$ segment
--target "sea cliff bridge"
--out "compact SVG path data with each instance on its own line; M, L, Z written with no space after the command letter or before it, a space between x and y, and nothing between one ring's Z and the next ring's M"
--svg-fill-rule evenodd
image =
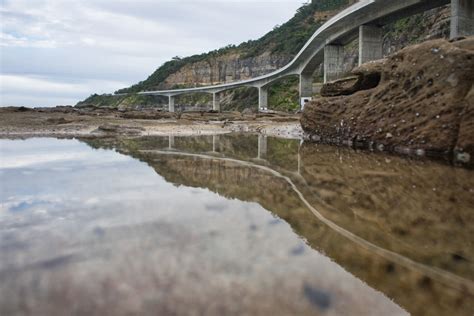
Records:
M361 0L333 17L318 29L291 62L278 70L265 75L245 80L216 85L191 88L139 92L140 95L150 95L165 96L169 98L169 112L175 112L175 96L193 93L208 93L213 95L213 109L220 112L220 93L226 90L242 87L253 87L258 89L259 95L258 107L260 111L266 110L268 106L268 87L274 82L285 77L298 75L300 79L299 88L301 107L312 99L313 74L320 64L324 63L324 82L339 78L343 73L343 47L359 37L359 65L373 60L382 59L383 31L382 27L397 20L451 3L451 25L450 38L474 35L474 0Z

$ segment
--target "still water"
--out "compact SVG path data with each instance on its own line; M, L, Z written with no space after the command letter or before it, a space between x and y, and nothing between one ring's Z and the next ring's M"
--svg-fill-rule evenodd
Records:
M64 140L54 139L0 140L0 315L137 315L469 315L474 313L474 172L433 162L415 160L281 139L247 135L223 135L199 137L149 137L129 139L96 139Z

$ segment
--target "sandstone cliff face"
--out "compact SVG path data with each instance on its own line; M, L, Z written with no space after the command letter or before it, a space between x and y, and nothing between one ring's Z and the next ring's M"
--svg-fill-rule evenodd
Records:
M379 75L381 81L375 88L358 92L349 96L330 97L318 99L305 108L301 121L303 129L310 137L327 142L369 145L381 149L406 152L410 150L430 154L455 155L455 159L472 166L474 161L474 37L453 43L444 40L435 40L403 49L385 60L366 64L353 71L362 81L369 76Z
M177 85L184 86L207 85L218 84L247 79L266 74L285 66L291 60L291 56L273 55L268 52L253 58L247 58L241 59L240 54L230 54L186 65L176 72L170 75L162 84L162 88L171 88Z

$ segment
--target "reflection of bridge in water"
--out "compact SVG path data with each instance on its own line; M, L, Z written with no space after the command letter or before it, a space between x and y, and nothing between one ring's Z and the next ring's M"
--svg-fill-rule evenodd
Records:
M258 162L265 165L265 164L269 165L276 162L272 160L272 156L267 156L269 145L268 146L269 137L265 135L260 134L256 136L257 138L256 148L250 149L250 153L256 152L256 156L249 156L244 160ZM302 164L300 150L302 143L300 140L287 140L294 143L293 147L293 151L286 151L286 154L289 161L296 161L296 164L285 165L284 169L289 172L298 175L300 175ZM200 136L200 138L207 138L212 140L207 142L210 146L208 150L201 148L194 153L204 153L227 158L232 157L232 152L228 157L229 153L219 146L220 140L229 135L214 135L210 136ZM172 151L177 151L185 149L176 145L176 136L168 136L168 145L162 148ZM271 138L270 142L275 142L280 141L276 138ZM242 157L237 155L234 158L240 157L242 160ZM293 171L292 167L296 167Z
M295 140L291 141L294 145L294 151L285 158L297 158L297 165L276 165L269 150L268 141L277 140L260 135L253 138L252 147L248 147L246 151L247 156L242 158L242 153L220 151L220 142L225 138L233 138L227 135L219 136L203 136L198 138L207 140L204 146L177 145L177 138L172 136L168 137L168 146L159 146L152 150L141 150L141 154L162 157L161 163L169 158L171 163L160 166L153 164L155 170L169 180L174 181L165 175L170 173L168 169L173 164L176 172L184 173L179 184L187 184L185 173L190 172L196 177L196 170L203 170L207 167L216 170L223 166L229 168L235 164L244 169L251 169L254 178L260 173L266 173L264 182L268 190L273 186L281 190L286 185L288 191L282 194L288 195L291 190L293 197L290 204L277 205L261 197L256 199L264 207L275 212L294 226L292 216L284 215L287 211L280 210L282 206L291 209L299 206L311 211L315 218L305 220L311 222L315 219L323 223L329 230L322 230L320 226L313 223L309 229L314 230L316 225L326 235L340 235L367 251L381 257L385 260L410 271L416 271L446 286L455 288L459 290L467 289L474 292L474 283L470 280L444 269L417 261L416 256L406 253L407 249L400 251L406 246L398 245L394 250L393 245L387 246L394 241L389 241L392 237L384 236L385 241L373 240L373 236L366 239L358 235L350 225L345 228L328 216L319 211L319 206L330 213L339 211L319 198L314 196L315 190L307 181L307 172L302 172L303 167L302 162L301 143ZM188 185L192 186L204 187L216 192L229 194L229 188L236 186L253 186L258 180L251 178L247 179L249 183L238 183L243 179L236 176L232 183L228 183L226 190L222 191L222 187L215 183L212 176L205 172L197 183L195 179L189 181ZM184 171L184 167L180 172L178 160L183 161L193 159L192 170ZM307 231L301 234L311 242L315 233ZM280 192L271 192L270 201L275 197ZM322 245L317 242L313 246L318 249ZM248 198L237 195L240 200L248 200ZM324 248L324 252L330 252L335 250ZM226 169L225 173L230 173L233 179L230 169ZM189 141L189 137L179 137ZM349 222L353 223L353 219L349 217ZM314 195L309 200L306 196ZM215 176L221 181L223 177ZM317 239L323 238L319 233ZM231 197L236 198L234 194L230 193ZM337 164L342 163L337 158ZM270 160L263 159L268 156ZM319 205L318 209L313 205ZM296 224L297 228L302 224ZM207 165L207 161L212 165Z
M420 162L364 152L358 153L350 149L302 143L298 140L286 140L254 135L236 135L225 134L217 136L183 137L147 137L111 144L104 140L87 140L95 147L115 148L146 163L168 182L175 185L207 189L227 198L256 203L285 221L315 249L327 255L347 270L373 287L385 293L413 314L443 315L447 314L472 315L474 300L474 266L470 260L473 256L471 215L474 199L470 193L461 189L474 187L474 179L470 171L461 169L454 172L451 167L429 162ZM420 301L430 302L430 306L419 306ZM448 200L454 195L457 201L454 205Z

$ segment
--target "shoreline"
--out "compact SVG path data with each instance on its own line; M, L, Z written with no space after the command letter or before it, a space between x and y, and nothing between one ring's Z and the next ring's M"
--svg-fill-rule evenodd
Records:
M213 135L242 132L247 133L259 133L269 136L294 139L301 139L303 135L299 115L282 113L241 114L237 112L214 113L210 112L188 112L176 114L153 110L137 111L120 111L112 109L106 109L84 110L66 107L29 109L13 107L0 108L0 138L19 137L87 137L118 136L188 136Z
M288 139L298 139L313 143L348 148L389 156L397 156L408 159L426 159L457 167L472 169L470 165L453 159L452 155L408 147L385 147L373 142L354 142L349 139L344 141L337 139L332 140L319 138L304 132L301 126L299 114L276 113L264 113L242 114L238 112L186 112L177 114L147 109L139 111L135 110L122 111L100 108L84 111L80 109L69 107L43 108L27 109L19 107L5 107L0 109L0 139L20 139L49 137L56 138L87 138L119 137L175 136L179 137L221 135L233 133L248 133ZM144 118L128 118L139 115ZM147 116L155 117L146 119Z

